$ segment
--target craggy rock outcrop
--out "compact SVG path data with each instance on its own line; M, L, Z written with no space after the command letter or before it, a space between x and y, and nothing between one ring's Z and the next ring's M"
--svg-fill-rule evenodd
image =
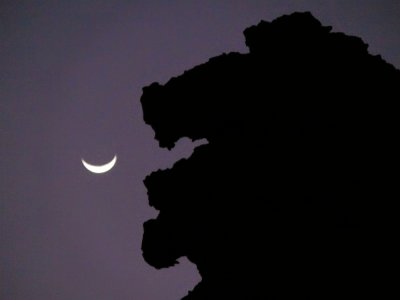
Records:
M186 136L194 140L206 138L209 143L198 147L189 159L178 161L172 169L156 171L145 179L150 205L160 211L158 218L145 222L142 248L145 260L157 269L173 266L179 257L185 256L198 266L203 281L183 299L291 299L295 296L307 299L356 298L367 295L384 297L396 280L390 269L395 268L394 255L398 238L395 203L399 201L398 184L398 110L396 105L399 100L400 72L381 58L368 53L367 46L361 39L332 31L330 27L325 27L309 13L295 13L269 22L262 22L244 31L249 54L230 53L213 58L162 85L155 83L143 89L142 102L145 122L151 126L161 147L172 148L177 140Z

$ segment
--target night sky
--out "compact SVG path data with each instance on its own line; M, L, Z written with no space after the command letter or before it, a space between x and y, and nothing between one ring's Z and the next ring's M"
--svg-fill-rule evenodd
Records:
M195 266L183 258L177 267L158 271L147 265L141 255L142 223L158 213L148 206L143 180L146 175L155 170L169 167L181 157L188 157L195 145L184 139L171 151L159 149L152 130L144 124L140 104L141 88L155 81L162 83L190 68L224 52L247 52L242 31L264 19L271 20L283 14L298 11L310 11L325 25L332 25L334 30L361 37L369 45L370 53L382 55L385 60L400 68L400 2L396 0L330 1L129 1L116 0L69 1L32 1L0 0L0 300L132 300L179 300L200 280ZM116 153L119 157L116 166L108 173L100 175L90 173L81 165L81 157L91 163L100 164L110 161Z

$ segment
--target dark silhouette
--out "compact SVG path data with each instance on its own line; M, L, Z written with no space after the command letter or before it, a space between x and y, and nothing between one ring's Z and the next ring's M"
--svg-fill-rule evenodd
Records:
M190 158L179 161L171 169L154 172L145 179L150 205L160 211L158 218L145 223L142 248L145 261L157 268L171 267L184 255L198 267L203 280L183 299L293 299L300 296L306 299L343 299L382 295L390 292L396 281L394 275L397 235L395 203L400 199L397 187L398 162L398 111L395 105L399 98L400 72L380 57L368 53L366 44L359 38L331 32L331 27L325 27L309 13L295 13L269 22L262 22L243 31L250 53L229 53L211 59L162 85L155 83L143 89L142 102L145 122L152 126L161 147L172 148L177 140L186 136L194 140L206 138L209 143L198 147Z

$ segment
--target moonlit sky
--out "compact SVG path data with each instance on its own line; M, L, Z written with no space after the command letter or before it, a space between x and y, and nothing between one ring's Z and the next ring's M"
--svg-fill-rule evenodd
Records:
M151 129L143 123L140 104L141 88L155 81L162 83L213 56L232 51L247 52L242 31L262 19L271 20L285 13L310 10L325 25L332 25L334 30L362 37L368 43L373 54L380 54L389 62L400 68L400 0L278 1L135 1L111 0L73 1L60 0L46 1L0 0L0 300L179 300L200 280L196 267L185 259L176 267L158 271L147 265L141 255L142 223L158 213L147 205L146 191L141 180L152 171L169 167L180 158L189 156L194 146L187 140L182 140L173 151L159 149ZM118 163L110 172L100 175L90 173L81 165L81 158L92 164L102 164L111 160L117 153Z

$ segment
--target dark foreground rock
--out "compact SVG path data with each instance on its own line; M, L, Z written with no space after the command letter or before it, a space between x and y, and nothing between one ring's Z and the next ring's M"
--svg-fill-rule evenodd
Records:
M206 138L209 143L197 148L189 159L177 162L172 169L154 172L145 179L150 205L160 211L158 218L145 223L142 248L145 261L157 268L173 267L179 257L185 256L198 266L203 281L183 299L293 299L301 296L307 299L382 297L394 289L398 238L396 204L400 199L398 190L399 122L397 104L399 100L400 72L381 58L368 53L367 46L361 39L332 32L330 27L325 27L309 13L295 13L269 22L263 22L245 30L246 44L251 52L245 54L231 53L213 58L162 85L155 83L143 89L142 102L145 122L151 126L161 147L172 148L177 140L186 136L194 140Z

